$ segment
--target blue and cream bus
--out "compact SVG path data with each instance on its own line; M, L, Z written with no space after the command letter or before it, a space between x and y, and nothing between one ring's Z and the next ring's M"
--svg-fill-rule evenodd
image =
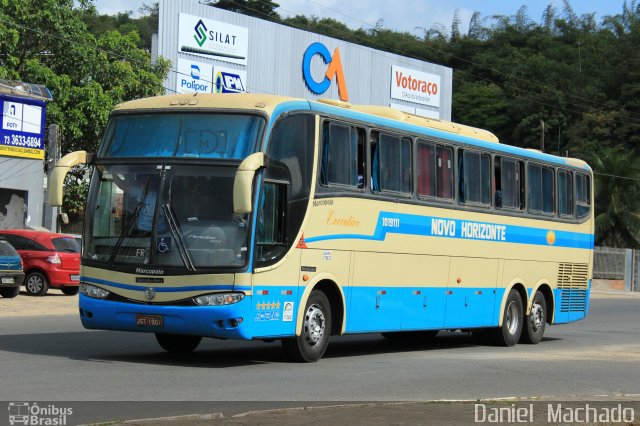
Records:
M426 338L446 329L472 332L479 341L508 346L541 342L546 326L583 319L588 312L594 233L592 171L585 162L501 144L492 133L476 128L417 116L385 107L353 105L333 100L313 101L257 94L201 95L160 96L123 103L113 110L98 153L74 152L60 160L51 179L52 205L61 205L64 176L70 167L84 162L94 166L86 207L81 277L80 316L85 328L154 333L161 347L172 352L191 352L204 337L229 339L280 340L292 360L315 361L324 355L331 334L382 333L388 337Z

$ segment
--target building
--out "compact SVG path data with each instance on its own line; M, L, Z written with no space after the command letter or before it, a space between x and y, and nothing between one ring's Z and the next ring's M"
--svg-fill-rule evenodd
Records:
M46 176L44 167L45 153L45 116L46 108L45 101L52 99L50 91L44 86L0 79L0 100L2 112L2 125L0 129L0 229L21 228L29 227L36 228L42 227L46 223L51 224L51 210L45 211L45 202Z
M160 0L159 31L152 50L152 57L159 55L171 61L173 66L165 83L168 92L187 93L245 92L275 94L309 99L328 98L354 103L388 106L419 115L447 120L451 120L452 86L452 69L442 66L366 47L240 14L212 7L193 0Z

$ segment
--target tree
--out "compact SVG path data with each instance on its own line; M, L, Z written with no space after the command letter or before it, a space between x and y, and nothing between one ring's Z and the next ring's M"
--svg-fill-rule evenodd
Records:
M595 223L596 229L595 244L616 247L632 248L636 249L640 248L640 166L634 153L630 152L624 153L613 149L609 149L595 158L593 165L596 172L595 193Z
M107 31L97 36L89 33L82 18L95 13L95 9L89 0L3 0L0 15L0 77L46 85L51 91L54 99L47 104L47 123L59 123L62 137L61 148L63 154L81 149L93 152L97 149L110 112L117 103L136 98L164 94L163 82L171 65L161 58L154 64L150 64L150 53L138 48L139 36L135 30L124 34L117 31Z

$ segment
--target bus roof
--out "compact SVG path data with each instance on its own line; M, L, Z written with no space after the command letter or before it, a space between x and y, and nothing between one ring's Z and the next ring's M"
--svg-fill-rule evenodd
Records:
M316 101L310 101L298 98L265 94L255 94L249 93L209 94L195 93L150 97L126 102L115 106L114 111L145 110L167 110L187 108L205 108L235 110L239 109L244 110L265 113L270 116L277 115L280 107L289 104L296 109L303 109L319 111L330 111L340 114L339 110L349 111L357 115L364 114L401 123L405 125L422 127L429 130L452 135L454 140L473 140L481 146L490 146L496 143L495 149L534 158L567 164L578 168L591 170L586 162L575 158L557 157L537 150L521 148L509 145L502 145L494 134L486 130L447 121L415 115L389 107L372 105L354 105L346 102L330 99L320 99Z

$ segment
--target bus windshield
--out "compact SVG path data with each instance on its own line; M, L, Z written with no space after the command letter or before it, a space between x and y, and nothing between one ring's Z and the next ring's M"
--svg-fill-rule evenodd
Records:
M163 114L153 114L138 114L116 115L111 118L99 154L100 158L149 157L170 157L220 159L243 159L257 150L265 120L258 116L233 114L189 113L175 114L171 113Z
M86 257L95 261L109 263L183 268L194 271L199 269L239 267L244 266L247 252L246 215L234 215L233 210L233 183L236 166L166 165L96 165L87 204L93 213L86 229Z

